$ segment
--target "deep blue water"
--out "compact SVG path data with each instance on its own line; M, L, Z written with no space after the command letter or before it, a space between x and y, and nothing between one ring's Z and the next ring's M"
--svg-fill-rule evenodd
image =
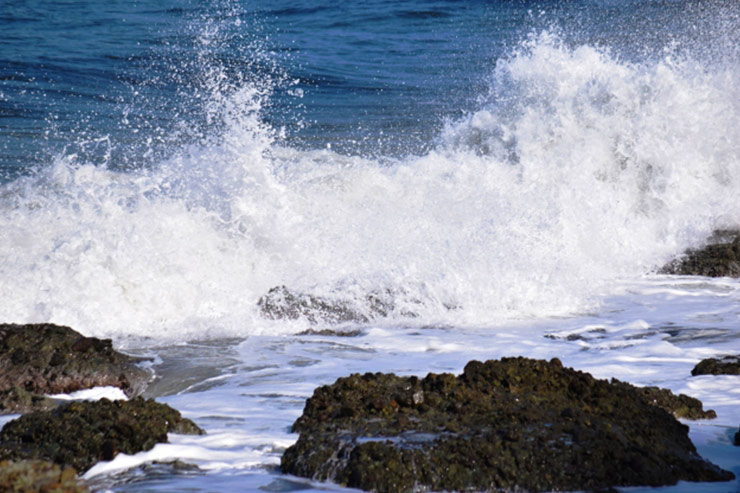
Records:
M0 3L0 178L4 181L49 163L58 154L76 154L86 161L121 168L149 166L188 143L204 139L218 132L208 121L206 107L214 92L207 87L215 68L227 75L220 88L226 92L249 80L272 92L263 117L273 128L283 128L291 145L318 149L330 144L340 152L378 157L422 153L430 149L444 122L476 109L491 92L490 77L498 59L511 55L525 38L545 29L556 31L566 43L606 46L628 59L658 56L669 46L695 47L696 38L716 38L731 44L731 25L717 25L717 9L738 15L732 2L601 0L555 1L395 1L375 0L340 3L316 0L259 2L166 0L161 2L40 0Z

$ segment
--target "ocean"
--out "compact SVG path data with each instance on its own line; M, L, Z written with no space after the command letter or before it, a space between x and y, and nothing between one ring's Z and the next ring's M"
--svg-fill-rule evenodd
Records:
M100 463L84 475L95 490L121 492L343 490L339 487L280 474L281 452L298 438L289 429L315 388L351 373L384 371L404 375L461 371L467 361L514 356L561 359L566 366L639 385L656 385L697 397L719 414L715 420L686 423L701 455L740 476L740 450L730 444L740 424L740 376L689 376L700 358L740 353L740 285L737 280L659 275L657 269L688 248L701 246L714 230L740 227L740 5L734 0L421 1L230 0L92 1L0 1L0 322L51 322L70 326L88 336L112 338L117 349L151 358L156 377L146 394L174 407L207 431L205 437L177 436L147 452ZM358 320L271 319L258 301L278 286L352 308ZM664 492L738 492L739 481L660 488ZM198 468L178 468L157 463L177 459ZM633 493L659 489L623 488Z

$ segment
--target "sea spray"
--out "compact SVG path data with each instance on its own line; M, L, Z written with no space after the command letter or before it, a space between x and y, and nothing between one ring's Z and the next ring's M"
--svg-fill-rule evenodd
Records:
M544 31L495 64L489 96L479 110L448 124L431 152L420 156L373 159L295 148L262 118L273 87L244 77L230 82L224 71L213 69L207 110L210 133L177 149L154 166L121 172L91 165L75 154L60 154L50 166L2 187L0 263L0 319L21 322L49 321L71 325L90 335L176 339L301 330L307 322L275 323L260 316L256 301L275 285L359 304L372 292L393 292L399 309L388 316L391 323L481 325L514 318L580 313L594 308L616 279L650 273L672 255L700 242L713 228L738 225L740 214L735 198L740 170L740 92L735 66L707 66L690 57L670 54L654 62L627 62L606 50L586 45L570 46Z

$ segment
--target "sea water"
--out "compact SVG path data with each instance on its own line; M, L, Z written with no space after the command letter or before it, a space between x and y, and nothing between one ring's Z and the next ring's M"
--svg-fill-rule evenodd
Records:
M66 324L89 336L111 337L118 348L149 358L156 376L146 394L174 407L208 431L204 437L177 436L147 452L100 463L84 475L94 489L120 491L275 491L342 488L279 474L280 453L298 438L289 429L315 388L352 372L383 371L422 376L429 372L460 372L467 361L514 356L553 358L595 376L663 387L697 397L719 414L716 420L689 423L691 437L704 457L740 475L740 453L730 442L740 423L740 376L689 376L700 358L740 352L740 284L735 280L657 275L659 267L687 248L701 245L714 229L740 227L740 5L733 1L682 1L584 0L565 2L505 1L273 1L58 2L39 0L0 7L0 322ZM342 303L371 321L337 326L305 320L271 320L260 311L257 301L276 285ZM738 492L739 482L681 484L664 491ZM393 309L379 318L367 298L380 296ZM355 332L353 336L304 334L309 328ZM79 398L121 395L102 390ZM176 459L198 467L167 465Z

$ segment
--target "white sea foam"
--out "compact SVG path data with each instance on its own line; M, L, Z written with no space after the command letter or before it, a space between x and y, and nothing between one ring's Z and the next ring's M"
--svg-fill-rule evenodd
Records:
M77 391L66 394L59 394L49 395L48 397L58 400L99 400L105 398L111 400L128 400L127 396L120 388L108 386L103 387L96 387Z
M339 155L330 151L298 151L286 146L279 133L265 126L259 118L266 91L249 85L214 96L212 116L221 120L224 131L203 144L186 147L153 169L120 173L79 162L75 155L63 155L33 178L22 178L0 190L0 260L0 319L21 322L51 321L71 325L89 335L183 339L297 330L304 324L278 325L261 318L255 303L271 287L283 284L297 290L361 302L368 292L390 290L398 307L390 321L404 320L402 313L415 312L420 323L485 324L515 318L583 312L595 308L616 279L644 275L686 247L700 243L713 228L740 225L740 205L736 199L740 176L740 80L735 67L705 67L696 61L670 54L655 63L631 64L591 46L568 47L547 32L534 38L515 55L499 62L492 77L491 96L477 112L447 126L434 150L427 155L383 162Z

